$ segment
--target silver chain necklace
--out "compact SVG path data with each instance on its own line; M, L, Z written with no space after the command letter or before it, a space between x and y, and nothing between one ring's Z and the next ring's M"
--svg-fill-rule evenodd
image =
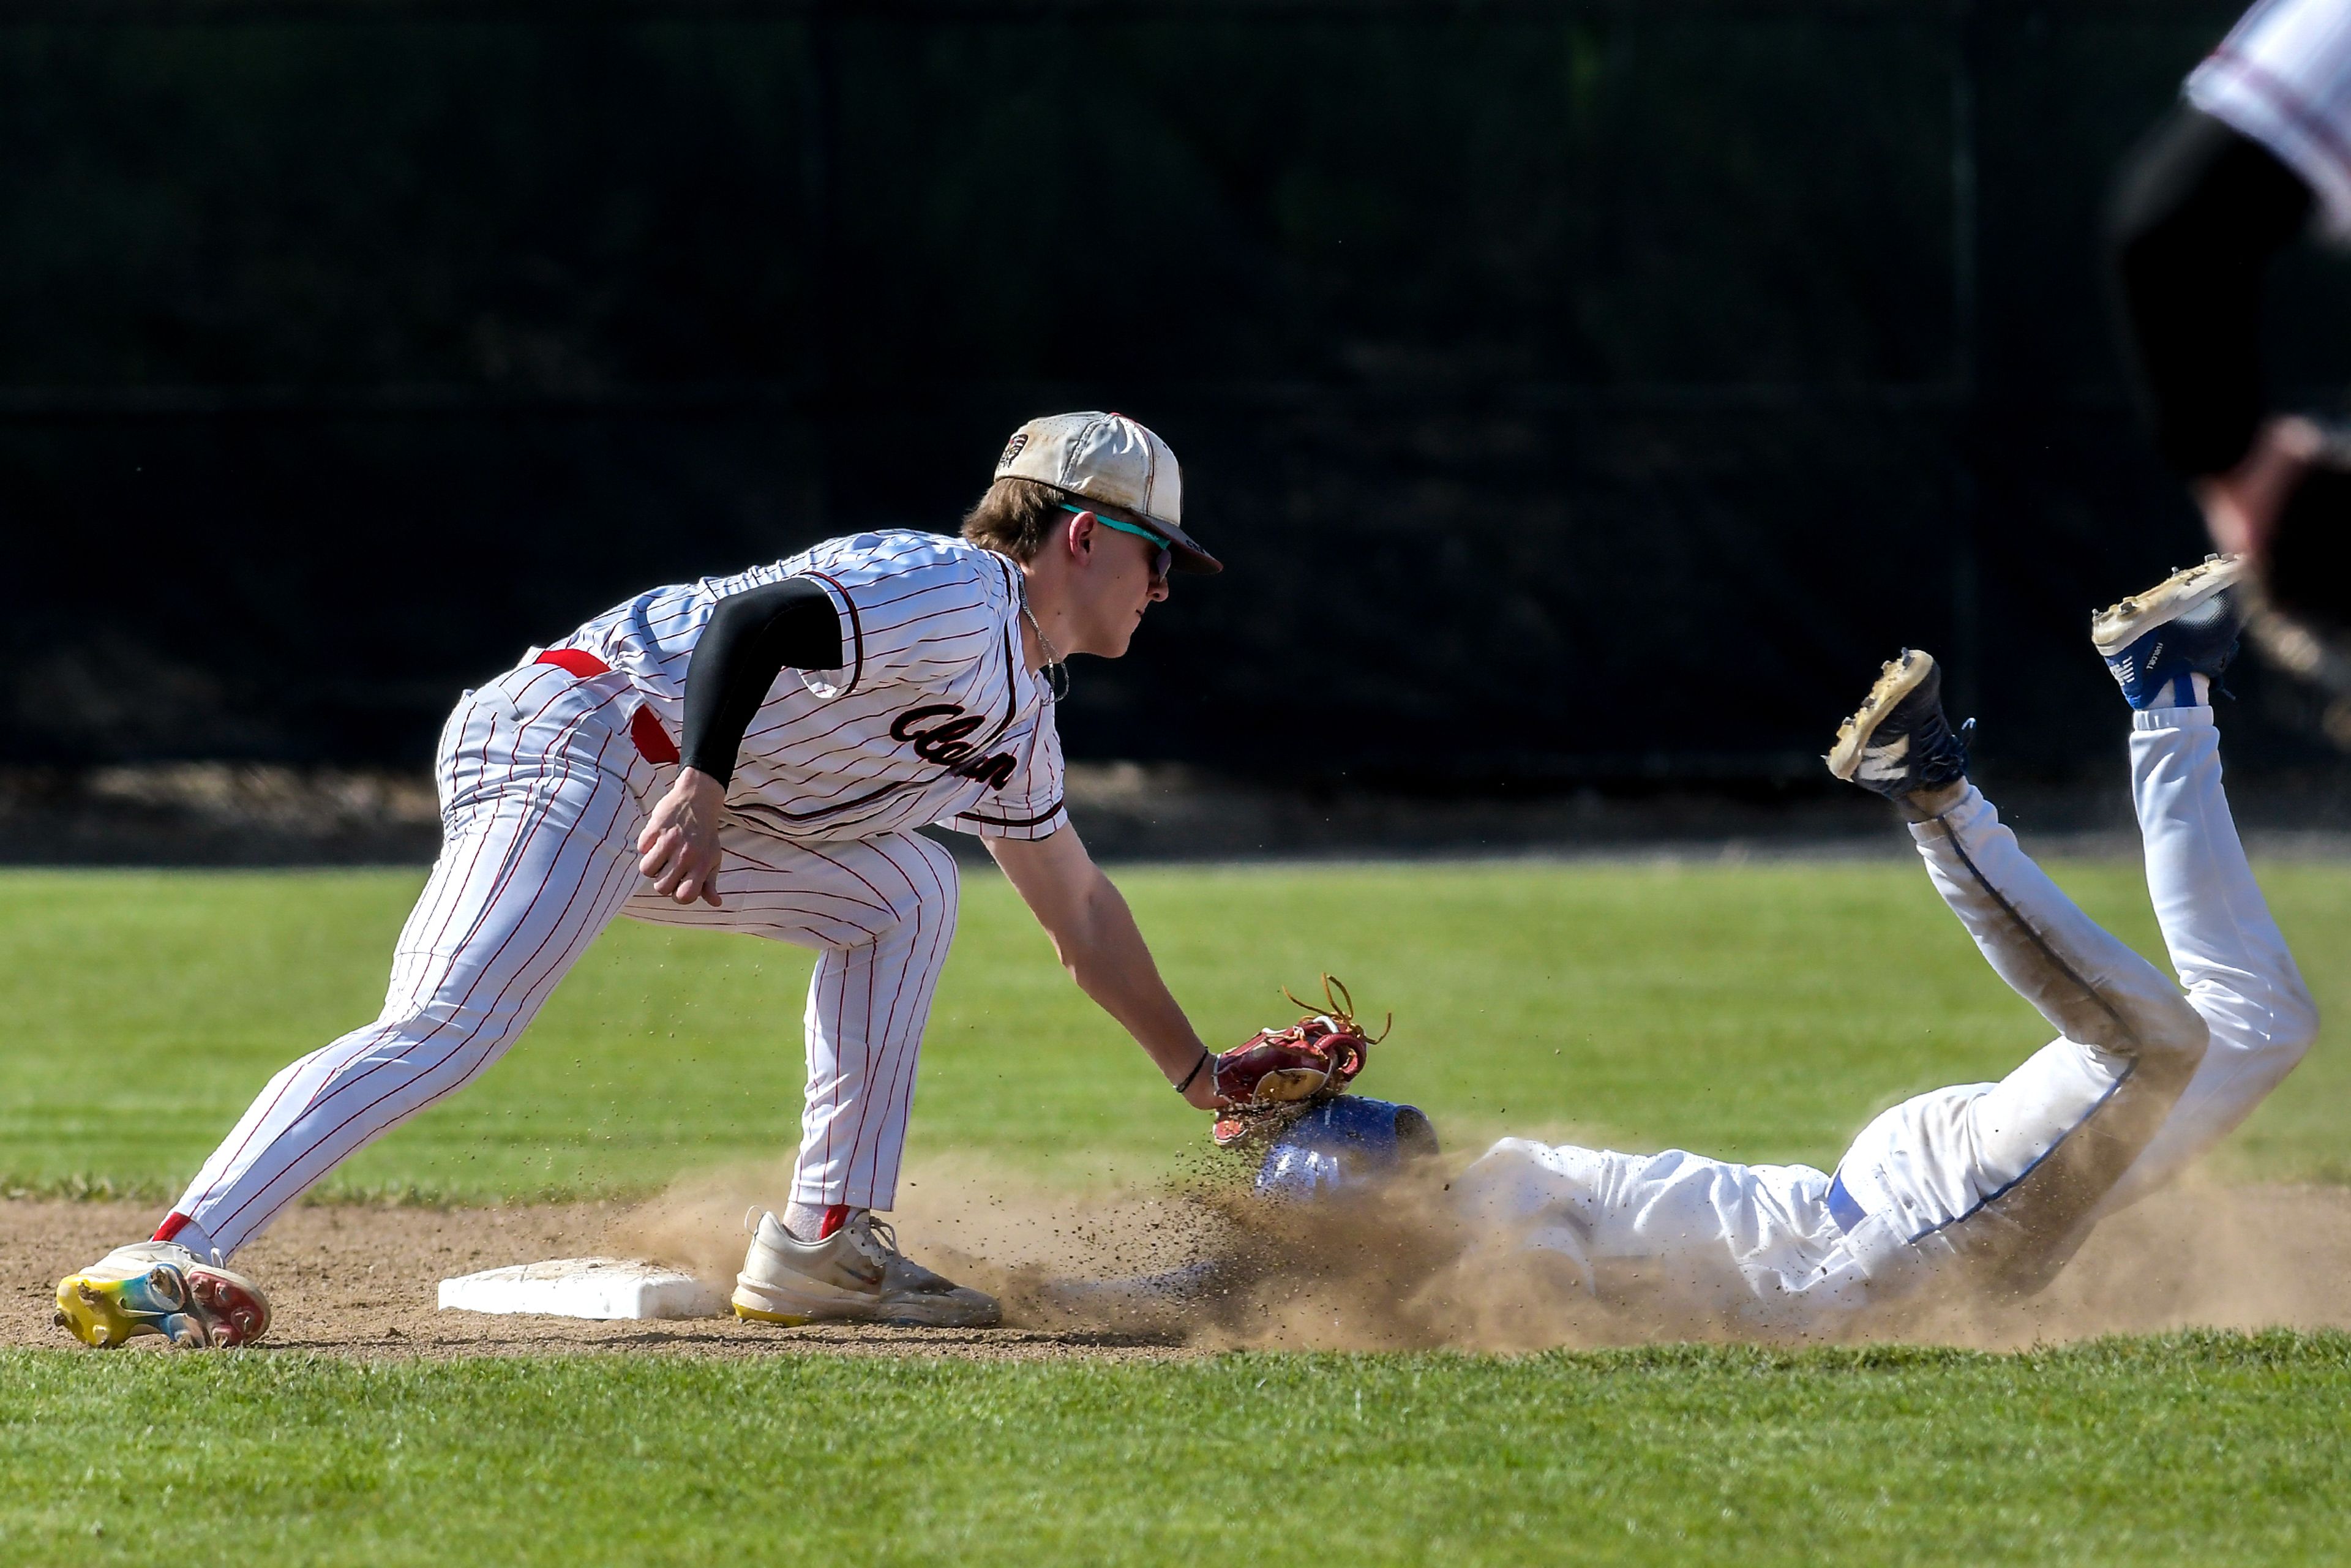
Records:
M1024 574L1021 579L1019 611L1034 632L1046 656L1045 667L1047 699L1057 704L1066 696L1069 687L1069 677L1066 663L1043 631L1029 602Z

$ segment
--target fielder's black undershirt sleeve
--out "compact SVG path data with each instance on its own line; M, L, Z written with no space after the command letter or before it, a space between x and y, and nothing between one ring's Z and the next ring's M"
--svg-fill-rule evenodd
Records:
M2202 112L2183 106L2157 130L2124 169L2110 216L2109 234L2127 345L2159 452L2169 465L2185 477L2224 473L2245 456L2264 413L2258 340L2263 274L2272 257L2304 229L2313 200L2306 185L2266 149Z
M684 691L681 764L729 783L743 737L762 701L782 669L831 670L841 664L841 617L824 589L814 580L794 577L720 599L690 659Z

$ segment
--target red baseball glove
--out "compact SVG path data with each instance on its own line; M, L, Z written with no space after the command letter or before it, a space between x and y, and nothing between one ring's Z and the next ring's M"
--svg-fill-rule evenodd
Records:
M1363 1069L1370 1045L1385 1037L1392 1017L1377 1037L1367 1036L1353 1019L1351 996L1344 985L1325 973L1322 977L1325 1012L1311 1011L1312 1005L1284 990L1283 996L1310 1012L1285 1029L1262 1030L1243 1044L1213 1058L1214 1084L1218 1093L1234 1104L1217 1118L1212 1134L1218 1145L1228 1145L1313 1102L1340 1094Z

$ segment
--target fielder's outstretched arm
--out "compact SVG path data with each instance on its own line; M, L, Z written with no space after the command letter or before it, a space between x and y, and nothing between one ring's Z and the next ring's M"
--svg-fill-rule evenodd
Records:
M1042 840L987 839L988 849L1054 944L1061 964L1087 995L1121 1023L1147 1052L1171 1084L1178 1082L1200 1064L1207 1050L1163 981L1125 901L1088 853L1074 829L1065 827ZM1195 1074L1184 1098L1197 1109L1209 1110L1222 1106L1210 1071Z

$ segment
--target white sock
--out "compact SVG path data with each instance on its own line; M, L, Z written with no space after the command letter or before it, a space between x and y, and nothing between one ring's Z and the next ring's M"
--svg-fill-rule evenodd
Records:
M822 1239L823 1224L831 1205L811 1204L792 1200L780 1218L785 1228L796 1239L805 1242L812 1242Z
M186 1248L201 1261L218 1265L225 1262L225 1258L215 1258L218 1249L209 1234L192 1220L179 1227L171 1239L173 1243Z

